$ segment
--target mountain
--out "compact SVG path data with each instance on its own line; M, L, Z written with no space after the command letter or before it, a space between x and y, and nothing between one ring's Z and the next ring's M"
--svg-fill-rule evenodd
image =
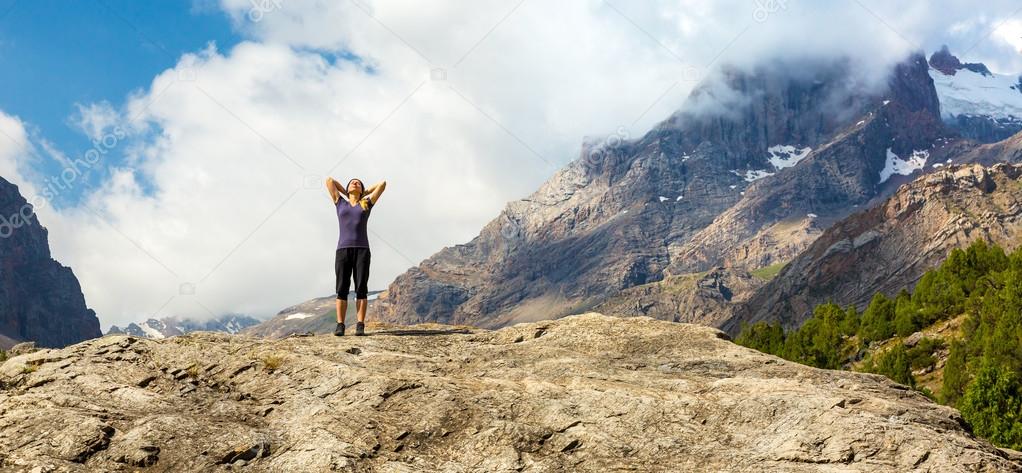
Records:
M177 336L197 331L207 331L234 334L261 323L258 319L243 315L225 315L215 319L200 321L170 317L159 319L150 318L140 323L131 323L123 329L115 325L108 330L107 335L119 335L124 334L139 337L159 339Z
M720 331L705 326L589 314L495 330L465 330L433 325L374 333L367 337L314 336L267 340L203 332L162 340L117 336L92 340L61 350L45 350L13 357L0 366L5 410L0 411L0 470L116 471L146 468L162 471L209 471L241 468L253 472L286 471L840 471L884 472L905 471L1022 471L1022 454L997 448L971 434L960 414L882 376L809 368L730 343Z
M945 46L939 51L934 53L929 60L930 72L940 99L942 118L952 127L968 138L984 143L1000 141L1022 130L1022 78L1018 75L1005 75L993 73L982 63L962 63Z
M242 333L249 336L268 338L281 338L296 334L317 334L332 333L336 325L336 298L333 294L325 297L313 299L284 309L272 318L245 329ZM380 291L368 291L367 319L370 326L377 321L376 312L376 301ZM356 311L354 299L354 294L350 294L348 308L345 319L347 324L353 326L356 320Z
M923 274L943 261L952 248L964 248L979 238L1010 250L1022 243L1022 164L1001 163L988 168L978 164L945 166L902 187L884 203L854 215L830 227L775 277L749 297L742 309L721 327L730 333L737 333L742 323L762 321L780 321L787 328L796 328L811 316L812 308L828 301L843 306L854 303L861 311L877 291L892 296L905 287L911 289ZM964 160L993 158L987 149L979 149L963 156ZM997 155L1002 160L1010 160L1014 152ZM1004 144L990 148L1005 150Z
M48 241L48 233L16 186L0 177L0 348L9 348L19 341L33 341L39 346L60 347L101 336L100 325L95 313L87 307L80 285L71 269L62 265L51 257Z
M378 306L384 320L400 323L434 321L492 327L579 312L623 296L622 290L724 267L741 279L743 274L788 261L809 245L827 226L891 193L912 174L973 148L945 126L940 117L940 105L925 57L916 54L894 68L885 86L874 90L852 81L855 66L846 61L766 65L748 71L725 67L718 78L696 88L680 111L637 140L586 142L580 155L527 198L511 203L470 242L444 249L398 277L380 298ZM702 318L706 311L692 311L692 317Z

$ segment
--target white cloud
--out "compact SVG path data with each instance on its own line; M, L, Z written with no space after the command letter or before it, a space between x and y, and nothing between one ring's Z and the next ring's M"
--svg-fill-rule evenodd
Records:
M20 119L0 112L0 176L16 184L27 185L29 180L25 176L25 167L30 164L29 153L31 149L27 131Z
M294 303L331 292L336 220L320 181L326 171L343 180L357 175L368 182L387 179L388 189L372 219L373 263L370 288L383 289L396 275L442 247L467 241L510 200L525 196L577 153L583 136L611 133L623 126L634 137L677 109L708 66L724 61L744 65L787 59L851 54L863 81L881 81L887 66L963 18L948 17L967 4L933 13L926 2L889 6L880 2L839 6L790 2L756 22L757 2L547 2L521 1L433 2L328 2L314 1L255 2L268 7L255 16L249 0L224 0L221 5L251 39L226 52L211 47L184 57L116 111L105 102L83 105L76 120L89 136L99 137L118 124L133 136L114 145L131 158L78 206L42 214L57 258L74 269L103 324L122 324L155 314L193 316L239 311L263 317ZM181 294L182 283L195 283L195 295ZM433 69L443 69L447 80L430 80Z
M111 128L121 121L119 114L109 102L104 101L99 103L93 103L85 105L76 103L77 113L71 120L72 124L82 131L91 139L99 139Z

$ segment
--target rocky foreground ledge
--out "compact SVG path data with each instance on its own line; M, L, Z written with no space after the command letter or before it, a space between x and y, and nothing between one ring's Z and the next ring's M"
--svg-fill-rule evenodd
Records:
M959 413L879 376L808 368L737 346L713 328L638 318L615 318L592 313L551 321L520 325L491 332L420 326L363 337L295 337L274 341L209 333L154 340L112 335L59 350L45 350L10 358L0 368L0 471L518 471L1022 471L1022 453L998 449L968 434Z

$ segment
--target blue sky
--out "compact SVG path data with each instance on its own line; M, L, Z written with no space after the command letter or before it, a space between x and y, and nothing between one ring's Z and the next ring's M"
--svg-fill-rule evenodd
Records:
M82 0L78 1L31 0L0 0L0 91L0 109L27 122L34 137L46 139L69 156L79 156L91 147L89 138L73 124L78 104L108 102L116 108L122 106L129 93L148 86L157 73L173 67L183 53L197 51L214 41L218 49L228 49L241 40L224 12L217 7L181 1ZM104 176L86 176L81 185L61 194L54 204L61 206L71 204ZM59 172L61 165L56 160L41 161L36 170L45 176ZM118 164L116 156L106 163ZM105 168L96 168L102 174Z

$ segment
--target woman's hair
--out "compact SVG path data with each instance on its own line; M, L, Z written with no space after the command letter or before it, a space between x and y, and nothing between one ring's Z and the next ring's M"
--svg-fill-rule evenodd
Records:
M359 197L359 202L363 210L368 210L371 204L371 202L365 194L365 190L366 188L364 183L361 179L353 178L348 181L348 185L344 188L346 193L352 182L357 181L360 183L362 191Z
M348 181L348 182L345 188L346 193L347 192L352 182L357 181L360 183L362 190L363 194L365 190L365 186L364 183L361 179L357 178L353 178Z

